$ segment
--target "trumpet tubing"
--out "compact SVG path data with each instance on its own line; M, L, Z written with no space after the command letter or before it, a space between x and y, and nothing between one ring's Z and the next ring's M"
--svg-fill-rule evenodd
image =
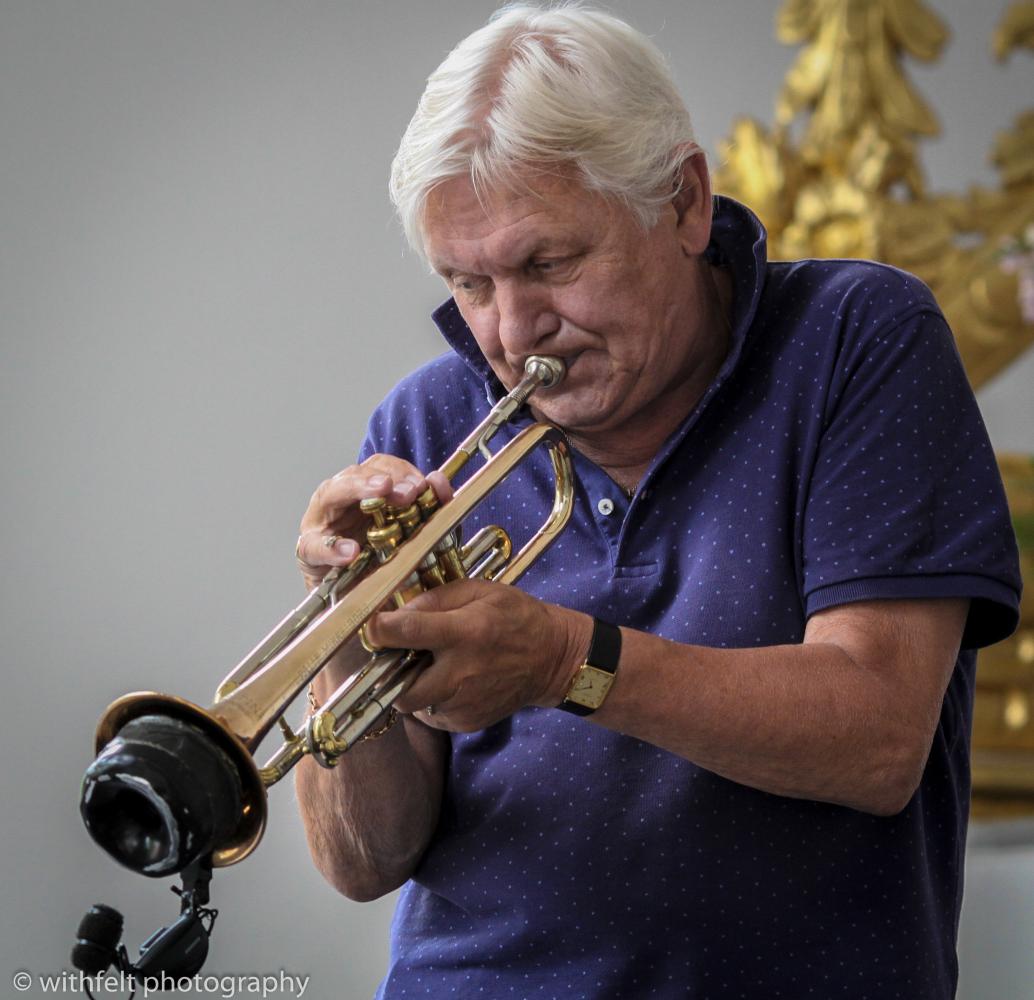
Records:
M450 480L477 453L487 462L442 506L429 488L409 508L393 509L380 497L361 502L372 523L360 554L347 569L335 569L221 681L212 704L205 709L176 696L150 692L131 693L112 703L102 717L96 735L97 758L84 775L81 812L88 830L101 846L127 867L155 877L176 873L209 853L215 866L231 865L249 854L260 840L267 820L266 788L281 779L307 754L328 768L377 726L431 657L427 652L408 650L366 650L359 644L366 621L389 600L400 606L426 589L460 578L479 578L512 584L564 528L572 508L574 487L569 448L560 430L545 424L533 424L493 455L486 446L495 433L511 420L535 389L557 385L565 372L559 359L530 357L524 379L501 400L440 468ZM552 510L533 537L511 558L511 539L501 527L485 527L464 546L458 542L462 521L540 445L549 449L555 482ZM346 679L296 732L284 721L283 714L339 650L352 667ZM253 755L278 720L285 740L261 768Z

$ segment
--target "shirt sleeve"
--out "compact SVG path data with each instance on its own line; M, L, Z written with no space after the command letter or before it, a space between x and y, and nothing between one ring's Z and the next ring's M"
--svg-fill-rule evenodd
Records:
M834 605L869 599L967 597L972 601L963 639L963 648L976 648L1004 639L1017 626L1020 585L1016 545L998 467L980 414L947 324L930 300L871 332L854 331L845 337L826 403L824 428L812 473L801 539L805 608L808 615Z

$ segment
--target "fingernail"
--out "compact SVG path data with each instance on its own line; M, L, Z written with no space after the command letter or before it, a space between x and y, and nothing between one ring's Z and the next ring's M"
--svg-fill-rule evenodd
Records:
M443 500L452 496L453 491L449 480L439 470L428 474L428 483L434 491L439 500Z
M375 489L381 489L388 481L388 476L381 474L370 477L367 482L368 486Z
M344 557L353 557L358 554L359 548L357 542L351 539L342 539L337 542L335 548L338 554Z

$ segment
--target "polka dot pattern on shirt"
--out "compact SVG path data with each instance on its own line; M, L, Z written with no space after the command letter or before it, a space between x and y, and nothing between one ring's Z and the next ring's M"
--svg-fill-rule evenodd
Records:
M968 784L968 734L974 659L967 651L955 669L921 789L901 815L882 819L832 805L781 798L729 782L671 754L558 711L527 709L482 732L453 736L443 810L434 841L400 901L382 997L601 998L946 998L952 993ZM993 642L1015 622L1018 580L1004 500L989 444L947 327L929 293L917 279L882 265L839 261L766 262L763 229L743 207L720 198L710 259L731 269L735 282L735 343L720 372L695 410L662 449L631 501L602 470L576 455L577 501L571 524L519 584L538 597L678 641L732 648L799 642L809 613L835 604L874 598L960 596L973 598L966 644ZM486 369L453 305L435 315L454 350L404 380L372 417L364 455L376 450L402 455L423 468L435 468L487 410ZM539 455L478 510L468 530L498 522L522 540L540 523L552 491L549 462Z

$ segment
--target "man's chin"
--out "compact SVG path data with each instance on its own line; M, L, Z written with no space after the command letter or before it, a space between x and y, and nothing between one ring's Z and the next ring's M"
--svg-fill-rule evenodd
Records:
M566 395L561 387L556 398L549 398L544 391L534 402L532 408L538 418L555 425L571 435L583 434L605 429L609 418L613 416L613 412L601 407L598 401L588 404L574 394Z

